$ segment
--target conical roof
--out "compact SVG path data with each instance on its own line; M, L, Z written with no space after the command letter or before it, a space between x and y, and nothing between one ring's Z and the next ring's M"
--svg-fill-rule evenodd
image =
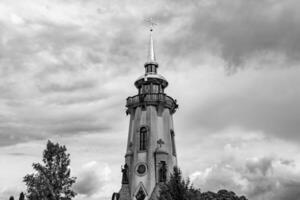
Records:
M154 43L152 34L153 30L151 28L150 33L150 37L148 51L148 55L147 62L149 63L156 62L155 52L154 47Z

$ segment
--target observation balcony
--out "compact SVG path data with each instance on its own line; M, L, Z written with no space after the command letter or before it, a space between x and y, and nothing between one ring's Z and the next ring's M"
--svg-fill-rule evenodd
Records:
M130 97L127 98L126 105L127 108L135 108L141 106L145 106L150 105L157 106L161 105L165 107L170 109L171 114L175 113L175 112L178 107L177 101L172 98L173 97L168 96L164 93L146 93L144 94L140 94Z

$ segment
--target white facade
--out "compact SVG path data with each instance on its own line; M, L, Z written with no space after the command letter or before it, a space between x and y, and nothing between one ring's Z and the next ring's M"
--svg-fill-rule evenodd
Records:
M151 28L149 51L148 59L145 65L145 74L135 81L135 85L138 90L138 94L127 98L126 108L130 118L127 146L125 157L125 166L123 170L123 174L122 187L119 193L114 194L113 199L128 200L141 200L156 199L159 189L159 185L167 181L173 169L177 164L173 119L173 115L178 107L176 100L166 95L164 91L168 84L165 78L157 73L158 64L155 59L152 35L152 30Z

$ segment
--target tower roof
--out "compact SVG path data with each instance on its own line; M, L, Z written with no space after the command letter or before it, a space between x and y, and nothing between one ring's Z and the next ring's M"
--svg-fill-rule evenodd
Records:
M149 64L153 64L158 65L158 63L156 61L155 51L154 44L153 36L153 32L154 28L153 30L154 25L158 25L157 24L153 22L151 18L148 20L145 21L148 22L150 26L150 34L149 41L148 52L147 63L146 61L145 65Z
M152 34L153 30L152 28L150 31L150 37L148 51L148 55L147 62L151 63L156 62L156 60L154 48L154 43Z

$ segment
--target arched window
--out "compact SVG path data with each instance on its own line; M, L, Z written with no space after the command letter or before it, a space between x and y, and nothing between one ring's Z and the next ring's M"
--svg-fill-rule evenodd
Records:
M172 143L172 152L173 156L176 156L175 139L175 135L173 130L170 130L171 139Z
M147 142L147 128L145 127L141 127L140 130L140 150L146 150Z
M160 163L159 174L159 182L166 182L167 178L167 168L166 163L165 161L161 161Z
M141 188L140 188L136 195L136 199L139 200L144 200L146 196L146 195L143 189Z

